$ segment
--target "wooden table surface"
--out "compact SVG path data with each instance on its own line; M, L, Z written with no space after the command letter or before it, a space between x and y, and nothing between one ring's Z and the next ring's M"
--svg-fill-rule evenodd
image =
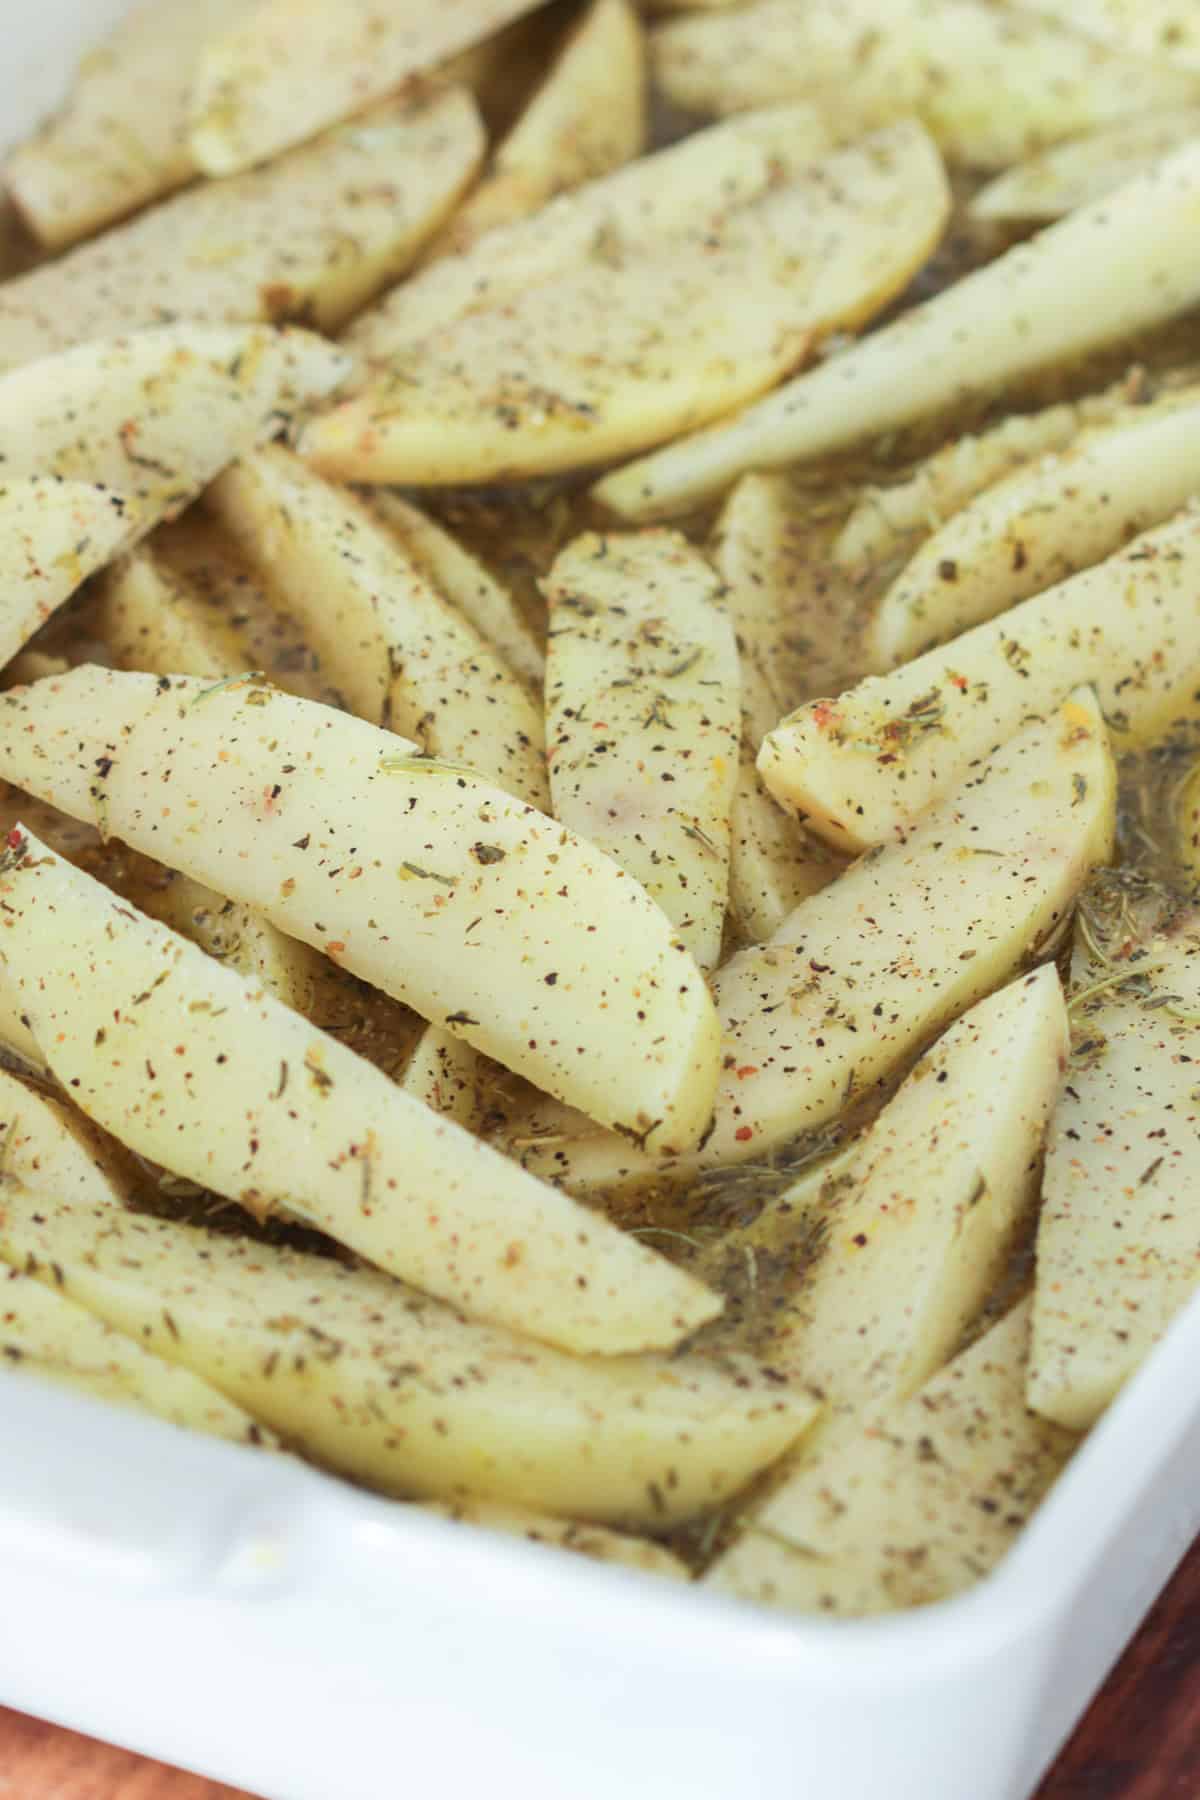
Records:
M1196 1545L1036 1796L1036 1800L1200 1800L1200 1544ZM0 1800L254 1800L242 1792L178 1772L0 1708Z

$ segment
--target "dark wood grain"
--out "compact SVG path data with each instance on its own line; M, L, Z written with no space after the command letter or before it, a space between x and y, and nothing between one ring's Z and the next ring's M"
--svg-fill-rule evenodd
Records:
M1196 1545L1036 1795L1036 1800L1200 1800L1200 1544ZM0 1708L0 1800L254 1800L244 1793L173 1770Z

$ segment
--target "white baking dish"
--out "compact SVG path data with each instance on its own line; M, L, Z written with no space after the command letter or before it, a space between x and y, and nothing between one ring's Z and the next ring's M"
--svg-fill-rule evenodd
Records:
M0 1700L282 1800L386 1800L421 1787L441 1800L519 1794L525 1800L746 1800L759 1794L812 1800L1024 1800L1200 1526L1200 1303L1196 1304L1090 1439L1000 1572L966 1598L916 1614L867 1623L795 1620L407 1513L293 1464L195 1437L16 1378L0 1380ZM55 99L76 56L125 9L123 0L3 0L6 43L0 75L0 142L16 136Z

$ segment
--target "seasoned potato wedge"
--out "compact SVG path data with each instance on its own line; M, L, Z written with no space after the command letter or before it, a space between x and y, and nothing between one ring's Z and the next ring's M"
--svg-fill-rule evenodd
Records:
M646 137L646 89L644 36L637 12L629 0L593 0L515 125L499 145L482 182L430 248L428 258L465 252L487 231L536 211L556 195L625 165L643 151Z
M421 100L394 102L275 163L223 182L200 184L99 238L0 287L0 367L12 367L96 338L115 337L174 318L215 324L295 319L331 331L402 273L455 204L481 162L485 141L476 106L464 90L449 90Z
M888 671L1108 556L1146 528L1161 523L1200 491L1200 395L1194 390L1142 409L1107 430L1085 433L1064 451L1047 455L1017 470L967 505L928 539L882 597L864 637L869 668Z
M1047 722L1030 725L967 778L901 840L859 860L826 889L800 904L768 943L735 954L714 979L725 1053L713 1128L698 1151L670 1162L636 1150L610 1133L529 1147L526 1166L577 1191L604 1189L762 1158L861 1099L950 1021L1010 978L1056 932L1087 873L1111 853L1116 790L1104 723L1092 696L1083 690Z
M835 357L710 431L626 467L597 486L597 498L624 518L656 518L675 512L716 490L748 467L774 467L824 454L1005 386L1007 382L1170 319L1200 300L1200 143L1186 147L1106 197L1071 214Z
M987 0L890 0L884 15L877 0L843 0L835 7L810 5L807 0L762 0L738 11L707 14L665 25L652 40L656 82L673 102L690 112L721 113L797 98L825 107L843 134L870 128L907 113L921 116L950 157L989 170L1004 167L1044 145L1114 119L1185 103L1200 94L1200 83L1189 73L1097 43L1036 15L1037 8L994 6Z
M974 219L1006 222L1052 220L1103 198L1168 154L1200 136L1200 108L1200 104L1134 115L1047 149L995 177L973 196L968 209Z
M727 1371L697 1357L578 1358L463 1316L373 1271L99 1205L53 1202L14 1186L0 1190L0 1256L47 1281L155 1354L193 1371L315 1459L387 1493L450 1500L471 1496L609 1523L658 1528L719 1503L790 1447L817 1410L807 1397L779 1392L743 1362Z
M729 882L732 802L737 775L740 731L738 651L720 581L707 560L677 533L661 531L633 536L585 534L562 550L543 586L550 609L546 682L546 731L554 815L627 868L662 908L703 970L713 968L720 955Z
M1069 1081L1051 1125L1038 1242L1029 1402L1040 1414L1080 1431L1090 1426L1140 1365L1200 1283L1200 1243L1192 1204L1198 1108L1195 1059L1200 1053L1200 915L1189 911L1164 934L1148 938L1132 955L1097 961L1081 945L1073 971L1077 1050Z
M358 481L427 485L507 479L574 468L633 452L717 416L773 385L801 361L816 338L865 322L902 288L942 233L948 202L945 174L933 145L919 127L908 123L825 158L725 218L718 229L695 230L638 253L602 236L552 281L540 281L516 298L468 313L372 366L367 387L311 423L301 438L301 452L326 473Z
M525 1509L506 1507L490 1502L464 1500L450 1503L427 1503L426 1509L453 1520L509 1536L516 1536L534 1544L579 1554L596 1561L680 1581L693 1579L686 1565L668 1549L648 1538L638 1537L593 1525L585 1525Z
M363 722L250 682L208 690L200 680L156 678L84 667L63 678L0 696L0 774L79 818L102 819L107 832L262 912L268 919L564 1100L659 1147L696 1144L709 1122L719 1054L716 1012L702 977L657 906L629 876L563 827L465 770L419 757L415 748ZM169 771L170 808L157 798Z
M1200 512L1190 511L1137 539L1129 548L889 674L868 679L837 700L803 706L766 738L758 765L768 788L834 846L851 852L902 837L926 809L948 793L989 750L1033 714L1047 715L1077 683L1093 683L1109 726L1127 740L1166 724L1181 710L1195 685L1195 665L1200 656L1200 616L1195 603L1195 584L1200 575Z
M8 154L2 179L41 241L55 251L109 224L190 180L196 169L188 142L188 107L192 76L201 51L213 36L234 26L247 10L247 0L142 0L77 70L66 102L31 138Z
M542 713L526 689L465 619L449 606L397 540L351 494L324 481L282 446L270 446L235 463L208 493L207 505L266 582L279 608L297 620L329 679L359 716L409 736L430 756L465 763L543 811L550 811Z
M1029 1306L1022 1302L928 1382L918 1394L821 1441L751 1519L741 1538L707 1572L705 1586L771 1606L854 1617L941 1601L973 1585L1005 1556L1076 1446L1076 1436L1036 1416L1025 1404L1024 1386L1028 1360Z
M123 906L110 892L27 836L6 852L3 957L47 1064L84 1112L131 1149L264 1215L280 1211L317 1226L379 1265L477 1315L576 1350L610 1353L671 1345L720 1310L720 1300L646 1247L532 1180L508 1160L403 1094L371 1065L172 932Z
M1038 0L1038 10L1087 35L1144 55L1200 71L1200 24L1189 0Z
M191 97L189 146L199 168L209 176L227 175L265 161L399 88L406 78L425 71L488 36L533 7L534 0L464 0L447 7L401 5L382 13L375 0L261 0L203 48Z
M0 1068L0 1168L3 1183L20 1185L30 1191L88 1205L121 1203L130 1192L128 1172L121 1164L119 1151L89 1119L64 1102Z
M0 487L0 666L7 664L55 610L69 598L95 570L105 565L132 536L135 528L121 496L104 487L83 481L34 477L5 480Z

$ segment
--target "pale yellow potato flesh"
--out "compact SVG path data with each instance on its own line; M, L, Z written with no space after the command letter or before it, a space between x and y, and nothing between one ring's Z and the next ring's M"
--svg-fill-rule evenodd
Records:
M1115 817L1115 776L1103 720L1092 696L1083 690L1044 723L1034 722L1005 744L899 841L862 858L823 891L802 902L768 943L738 952L719 970L713 985L722 1026L723 1064L712 1129L698 1150L672 1161L646 1154L608 1132L528 1147L525 1166L578 1192L602 1191L767 1157L861 1099L960 1014L1012 977L1058 930L1090 869L1111 855Z
M719 578L709 562L678 533L660 531L633 535L587 533L565 546L542 585L550 609L546 683L546 742L554 815L629 871L663 910L701 968L713 969L720 956L729 886L732 806L739 763L740 720L738 644Z
M870 677L836 700L812 703L790 716L765 740L758 765L767 787L833 846L850 852L904 838L918 820L1031 715L1048 715L1078 683L1093 685L1108 724L1125 744L1150 735L1184 709L1195 685L1195 666L1200 657L1200 615L1194 599L1200 572L1200 512L1189 511L1134 540L1130 547L885 676Z
M265 161L399 88L407 78L433 69L440 62L490 36L532 8L535 0L447 0L446 5L381 5L379 0L262 0L203 47L191 92L189 145L197 167L208 176L227 175Z
M920 127L906 123L830 155L726 217L717 230L694 230L638 253L602 238L553 281L541 281L513 302L473 311L372 367L367 387L311 422L300 439L301 453L328 475L371 483L476 483L569 470L636 452L726 413L774 385L802 361L815 341L836 329L861 326L899 292L939 239L948 213L947 180L935 148Z
M1056 219L1079 207L1097 201L1168 154L1200 136L1200 106L1195 105L1157 110L1113 123L1051 147L997 175L972 197L967 210L974 219L1010 222Z
M1078 1053L1050 1130L1038 1240L1029 1402L1037 1412L1075 1430L1087 1429L1138 1369L1200 1283L1200 1260L1193 1208L1195 1147L1199 1112L1194 1058L1200 1053L1200 916L1190 910L1165 934L1146 938L1133 956L1097 962L1081 944L1073 965Z
M77 1109L0 1067L0 1185L16 1185L36 1195L60 1198L72 1204L122 1204L130 1191L129 1171L122 1167L118 1148ZM5 980L15 981L10 971Z
M597 485L596 498L625 519L665 517L715 492L748 468L776 467L821 456L994 391L1023 376L1172 319L1200 301L1200 143L1189 145L1103 199L1073 213L742 412L728 422L624 468Z
M1037 0L1038 10L1070 27L1120 48L1200 72L1200 22L1189 0Z
M593 0L515 125L499 145L483 179L427 251L427 260L468 250L485 232L534 212L557 195L627 164L646 148L647 106L644 35L637 11L629 0Z
M432 1110L470 1131L478 1131L485 1110L479 1090L480 1076L487 1064L469 1044L439 1026L426 1025L414 1047L412 1054L397 1081L399 1089Z
M600 1358L571 1357L526 1337L476 1322L374 1271L100 1205L53 1202L14 1186L0 1192L0 1256L47 1281L152 1352L194 1372L314 1459L388 1494L455 1501L471 1496L607 1523L659 1528L717 1505L794 1444L817 1410L807 1397L779 1392L745 1360L726 1369L696 1356Z
M586 1525L525 1509L500 1506L493 1502L463 1501L452 1503L431 1503L425 1508L446 1518L550 1548L567 1551L606 1564L685 1582L692 1579L691 1572L678 1556L651 1539L638 1537L593 1525Z
M235 456L277 433L296 409L328 395L342 380L349 364L345 354L311 333L258 326L211 326L183 324L85 344L0 374L0 463L7 479L37 476L102 483L123 499L140 535L164 518L177 515Z
M26 363L92 339L121 336L172 318L214 324L300 320L318 330L333 331L405 271L466 188L484 156L485 136L474 101L461 89L388 105L269 166L220 182L202 183L56 260L0 286L0 368Z
M485 566L429 515L390 489L364 490L372 510L400 542L408 558L419 566L445 599L487 640L517 676L540 694L544 680L545 658L543 644L509 591Z
M130 1149L265 1216L280 1212L318 1227L376 1264L470 1313L580 1352L611 1354L670 1346L721 1310L719 1299L636 1240L582 1209L401 1091L363 1059L173 932L124 906L112 893L29 837L6 855L3 957L47 1064L83 1112Z
M262 578L279 609L297 621L326 675L358 716L410 737L430 756L463 763L542 811L550 811L542 710L471 624L450 606L403 547L354 495L325 481L283 447L272 445L237 461L210 490L205 503Z
M1200 490L1200 395L1193 391L1135 411L1109 430L1086 432L1065 450L1042 457L1009 475L963 508L924 543L881 598L865 635L866 665L877 672L889 671L1110 555L1142 531L1167 519Z
M986 169L1002 168L1045 145L1116 118L1182 104L1200 95L1197 75L1089 40L1037 14L1037 8L994 6L986 0L890 0L883 14L877 0L843 0L835 7L799 0L763 0L746 8L667 23L651 39L655 82L673 103L696 114L726 113L792 99L805 99L826 110L842 134L868 129L906 113L920 116L953 160Z
M709 1123L719 1055L717 1016L702 975L655 904L616 864L558 824L466 770L419 757L416 747L354 718L248 681L211 690L202 682L81 667L68 676L0 696L0 775L79 818L102 819L107 833L256 909L276 925L591 1116L667 1148L694 1146Z
M0 479L0 666L4 666L94 571L104 566L132 537L135 527L121 496L102 486L83 481L36 477Z
M1078 1443L1075 1435L1040 1418L1024 1403L1031 1309L1023 1301L938 1373L916 1395L819 1440L749 1522L741 1537L705 1573L704 1586L766 1605L804 1612L864 1616L945 1600L974 1585L1003 1559Z
M60 250L189 181L197 171L188 142L188 116L191 81L200 52L214 35L234 26L247 10L247 0L142 0L104 41L83 58L65 102L32 136L7 154L2 179L38 238L51 250Z

